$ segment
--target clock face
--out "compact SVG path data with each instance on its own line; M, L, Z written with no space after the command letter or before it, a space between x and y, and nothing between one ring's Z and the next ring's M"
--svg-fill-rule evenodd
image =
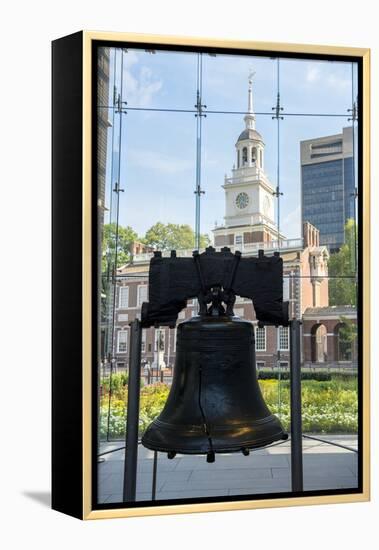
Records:
M238 194L236 198L236 205L239 209L243 209L246 208L249 202L249 198L247 194L248 193L242 192Z

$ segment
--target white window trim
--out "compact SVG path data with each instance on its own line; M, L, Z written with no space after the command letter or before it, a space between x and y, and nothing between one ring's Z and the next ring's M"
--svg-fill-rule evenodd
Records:
M289 351L289 327L281 326L279 326L277 330L277 347L279 351ZM281 347L280 342L281 344L280 332L285 329L287 330L287 347Z
M117 332L117 353L128 353L128 329L122 329ZM120 335L121 333L126 334L126 349L121 351L120 348Z
M286 274L283 278L283 301L289 301L290 299L290 280L288 275Z
M267 333L266 326L264 326L261 328L257 325L255 328L255 347L256 351L262 352L266 352L267 348ZM257 333L258 329L263 330L264 332L264 348L257 348L257 341L258 341L257 337Z
M146 284L141 284L137 286L137 307L141 307L143 302L144 301L148 301L148 285ZM146 288L146 296L145 300L141 301L140 293L140 289L142 288Z
M119 314L118 315L118 322L127 322L129 319L129 317L128 313L121 313Z
M119 289L119 309L127 309L129 306L129 286L121 286ZM125 305L121 305L123 293L123 291L126 292L127 296L127 304Z

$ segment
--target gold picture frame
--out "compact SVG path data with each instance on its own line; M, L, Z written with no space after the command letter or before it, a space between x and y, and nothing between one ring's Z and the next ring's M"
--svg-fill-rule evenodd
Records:
M62 107L58 100L54 101L54 94L65 74L61 67L81 51L82 58L74 62L78 64L77 74L82 73L81 90L81 163L75 178L81 171L81 214L80 218L81 232L80 244L81 272L75 280L80 282L80 337L82 344L76 359L80 379L69 382L75 385L75 396L81 395L79 406L82 421L75 442L81 441L82 453L70 467L75 473L71 482L80 485L71 506L68 502L70 497L64 492L62 476L63 450L68 442L60 440L63 410L69 406L60 399L53 383L53 429L56 434L53 438L53 508L86 520L97 519L234 510L368 501L370 497L370 260L370 49L363 48L212 39L206 38L89 31L84 31L71 36L72 50L65 54L69 37L55 41L53 47L53 59L57 72L53 74L53 131ZM363 461L362 465L363 489L360 493L257 499L246 500L146 506L131 508L122 508L95 509L92 502L93 456L92 420L94 413L92 338L93 332L93 299L92 276L94 265L92 236L93 216L92 174L93 170L92 148L93 126L93 46L95 42L112 43L115 47L124 43L181 46L197 48L224 48L230 50L251 50L257 52L283 52L304 55L325 55L361 58L363 71L362 96L363 116L361 120L363 145L362 167L363 185L361 230L363 234L361 254L363 259L362 298L362 347L363 351L361 396L363 404L361 421ZM58 130L54 133L56 144L53 148L53 187L60 187L60 171L65 160L60 161L62 142ZM61 384L63 367L58 357L65 347L57 325L55 336L57 349L53 363L53 378ZM60 248L62 230L58 227L60 220L58 208L63 208L61 201L56 210L56 248ZM56 290L64 284L57 275ZM54 172L54 153L57 159ZM61 264L58 258L57 271ZM54 318L59 314L55 309Z

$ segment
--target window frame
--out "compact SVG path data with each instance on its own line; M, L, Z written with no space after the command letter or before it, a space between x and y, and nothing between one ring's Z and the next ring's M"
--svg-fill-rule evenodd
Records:
M148 285L147 283L145 284L142 283L137 286L137 307L141 307L143 302L148 301ZM145 299L142 301L141 302L140 290L144 288L146 288L146 299Z
M129 335L128 336L129 331L127 327L120 329L117 332L117 353L128 353ZM124 342L121 342L120 340L120 336L121 334L126 336L125 345L125 350L120 350L120 344Z
M119 287L118 300L118 309L128 309L129 307L130 289L128 285L124 285ZM125 291L127 291L127 305L122 305L123 291L127 290Z
M289 327L280 325L277 329L277 347L278 351L288 352L289 350ZM282 339L281 341L282 336L281 333L285 328L287 333L286 337L287 343L287 347L282 347L281 344Z
M260 327L257 324L255 327L255 351L258 352L266 352L267 350L267 328L266 326ZM257 334L258 330L261 331L263 331L264 337L264 348L259 348L257 347L258 339Z

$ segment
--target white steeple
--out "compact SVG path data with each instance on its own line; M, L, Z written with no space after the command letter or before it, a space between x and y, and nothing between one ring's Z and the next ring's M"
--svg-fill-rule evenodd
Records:
M252 90L253 78L255 74L255 72L251 72L249 75L248 98L248 107L247 112L244 118L245 123L247 129L255 129L255 115L253 107L253 95Z
M248 100L247 111L244 117L245 124L245 128L239 136L236 145L236 161L237 170L243 170L247 167L252 168L259 171L263 171L264 167L264 145L262 137L255 128L256 118L253 105L253 89L252 91L253 79L255 72L250 71L248 82Z
M213 229L215 246L227 246L232 245L238 247L254 247L256 243L267 243L278 238L278 229L275 222L274 199L274 188L264 171L264 155L265 145L262 137L255 127L256 117L253 104L253 82L254 72L250 71L248 79L248 99L247 110L244 116L245 127L238 137L235 147L236 151L236 161L233 167L231 177L224 177L223 187L225 194L225 209L224 224Z

